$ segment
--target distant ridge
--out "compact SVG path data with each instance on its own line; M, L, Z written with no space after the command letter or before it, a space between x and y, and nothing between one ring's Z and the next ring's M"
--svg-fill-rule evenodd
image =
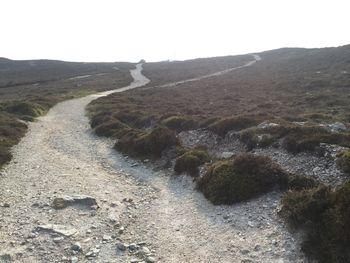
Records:
M74 62L68 62L56 60L48 60L44 59L34 60L12 60L4 57L0 57L0 88L11 87L21 85L25 85L37 83L43 83L56 80L68 78L81 75L86 75L102 73L114 73L117 67L120 70L124 70L128 71L129 69L135 67L133 63L122 62L110 63L96 63Z
M12 61L9 59L4 57L0 57L0 62L4 61L5 62Z

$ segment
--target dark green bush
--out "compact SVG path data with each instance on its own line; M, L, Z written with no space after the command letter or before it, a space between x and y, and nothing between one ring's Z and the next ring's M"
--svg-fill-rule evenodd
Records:
M289 221L292 225L296 226L307 223L309 221L317 220L320 214L326 209L329 204L329 197L331 192L329 187L324 186L320 186L314 188L306 189L299 191L290 191L285 194L282 200L282 208L280 212L281 215Z
M202 128L206 128L212 124L220 120L220 118L218 117L213 117L211 118L204 118L204 120L199 123L199 127Z
M175 165L174 168L175 173L180 174L185 172L192 176L197 176L199 172L198 167L203 164L210 161L210 158L208 154L205 150L198 150L194 149L187 152L182 155L176 159Z
M131 128L125 124L119 121L120 120L111 119L110 121L104 122L96 127L95 128L94 130L95 132L98 136L113 137L117 137L117 138L121 137L131 130Z
M185 131L183 130L188 130L196 128L197 126L196 122L192 119L186 116L171 116L167 118L163 120L162 120L161 124L169 128L178 132Z
M333 190L329 187L321 185L317 187L300 191L291 191L286 193L282 201L282 207L280 214L288 220L294 227L302 227L305 231L305 237L302 244L303 251L311 258L323 263L341 262L340 263L350 262L350 226L349 222L350 214L350 182L346 182L343 186Z
M320 184L315 179L308 177L299 175L295 175L291 174L288 177L288 189L300 191L302 190L314 188L318 186Z
M239 139L245 144L248 149L253 149L256 147L267 147L273 145L277 139L276 137L270 134L266 133L261 133L255 129L248 129L246 130L245 130L240 133L240 137Z
M112 117L117 119L122 122L134 128L142 129L151 126L151 125L154 121L154 117L143 112L139 111L131 110L133 111L126 110L124 111L120 111L113 114L112 113Z
M232 204L236 202L243 201L267 192L276 187L280 187L287 184L287 173L283 171L280 167L269 158L264 156L257 156L250 154L243 154L231 160L220 161L216 162L210 166L207 172L198 182L198 189L203 192L206 197L214 204Z
M12 157L11 153L10 153L8 148L2 147L0 147L0 168L5 164L9 162L10 161Z
M90 125L92 129L106 122L108 122L115 119L112 117L111 117L110 113L106 112L102 112L98 114L91 117Z
M178 144L178 140L176 136L175 132L165 127L158 127L146 133L138 130L132 130L128 132L118 140L115 145L115 148L120 151L134 156L145 157L143 156L161 157L161 153L165 150L169 148Z
M5 107L5 111L12 114L20 115L24 115L28 116L37 117L42 115L45 113L45 109L41 106L38 104L32 102L26 101L14 101L16 102L11 102L6 105Z
M350 150L346 150L337 154L337 165L339 169L346 173L350 174Z
M17 144L24 135L27 129L27 125L19 121L18 121L17 117L0 111L0 168L4 164L10 161L12 157L10 150L13 145Z

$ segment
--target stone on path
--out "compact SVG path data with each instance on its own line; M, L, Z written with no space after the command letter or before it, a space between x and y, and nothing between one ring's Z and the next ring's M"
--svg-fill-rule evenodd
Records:
M82 195L79 195L75 196L71 196L57 197L53 200L52 207L56 209L61 209L65 208L69 206L83 206L90 207L97 206L97 202L96 199L90 196Z
M76 229L69 226L60 225L52 224L49 224L45 225L39 225L37 228L37 230L41 230L55 233L68 237L75 235L77 232L77 230Z

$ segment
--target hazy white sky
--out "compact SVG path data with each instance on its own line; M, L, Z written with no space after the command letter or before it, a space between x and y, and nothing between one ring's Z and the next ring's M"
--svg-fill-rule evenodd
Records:
M25 59L44 58L77 61L137 61L142 58L152 61L171 59L181 59L246 53L284 47L320 47L350 44L350 0L200 0L4 0L0 0L0 57L7 57L13 59Z

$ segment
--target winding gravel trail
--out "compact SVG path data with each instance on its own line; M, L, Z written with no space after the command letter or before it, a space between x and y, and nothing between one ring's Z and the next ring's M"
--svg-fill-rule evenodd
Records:
M58 104L36 122L30 124L28 133L13 150L14 158L4 169L0 177L0 221L0 262L84 262L272 262L305 262L294 240L276 214L280 193L273 192L247 203L231 206L213 206L199 193L195 191L189 178L183 177L172 178L165 172L153 171L150 165L139 163L122 156L112 149L113 142L106 139L97 138L92 134L85 113L85 106L95 98L145 85L149 80L141 74L142 64L131 72L135 80L130 86L116 90L67 101ZM98 210L83 206L72 206L57 210L51 207L53 198L64 196L87 195L94 197L99 205ZM77 232L72 236L37 230L38 226L48 224L60 225ZM137 244L124 249L121 244Z

